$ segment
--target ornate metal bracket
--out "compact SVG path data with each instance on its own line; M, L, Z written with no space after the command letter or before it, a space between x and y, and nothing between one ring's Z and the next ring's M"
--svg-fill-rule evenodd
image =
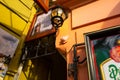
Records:
M53 34L51 34L44 37L40 38L30 41L26 42L24 48L23 47L23 52L22 61L26 60L39 58L45 56L50 55L56 53L55 43L56 37L55 38L55 33Z
M78 70L77 69L77 65L80 64L84 63L86 60L86 58L85 58L81 61L79 61L80 56L77 56L77 52L76 47L78 46L85 45L83 44L76 44L72 46L74 55L73 58L73 63L72 64L68 64L68 76L73 75L74 76L74 80L78 80L77 76Z

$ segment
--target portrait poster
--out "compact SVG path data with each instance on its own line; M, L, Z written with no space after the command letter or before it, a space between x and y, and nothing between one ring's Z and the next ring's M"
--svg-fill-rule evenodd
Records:
M85 33L85 37L86 49L87 59L89 60L87 60L89 67L88 65L89 72L89 76L90 80L120 80L120 26L116 26L114 27L113 27L97 31L88 33Z

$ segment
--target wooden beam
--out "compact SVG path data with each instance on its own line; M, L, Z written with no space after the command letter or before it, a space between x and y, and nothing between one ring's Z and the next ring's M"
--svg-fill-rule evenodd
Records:
M42 9L43 11L47 13L49 9L49 0L34 0Z

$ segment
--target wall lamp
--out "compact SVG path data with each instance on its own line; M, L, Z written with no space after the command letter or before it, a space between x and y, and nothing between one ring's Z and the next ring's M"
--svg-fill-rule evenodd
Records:
M52 25L54 26L56 30L63 25L63 22L67 19L68 15L66 11L60 6L56 6L52 8L51 19Z

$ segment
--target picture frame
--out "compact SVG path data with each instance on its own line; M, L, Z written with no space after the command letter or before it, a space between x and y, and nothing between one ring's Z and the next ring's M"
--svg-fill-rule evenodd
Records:
M20 39L19 35L14 32L13 32L1 24L0 25L0 79L2 79L3 80L5 76L7 71L8 71L8 67L11 60L14 56L19 44L20 40Z
M26 37L26 41L30 41L33 40L46 36L55 32L55 28L52 26L51 17L51 11L50 9L47 13L39 12L35 14L32 22L30 28Z
M114 27L107 28L92 32L84 33L84 34L86 49L87 62L88 66L89 80L119 80L120 78L120 74L119 76L120 70L120 57L119 53L120 47L119 43L120 37L120 26L118 25L116 26L112 26Z
M0 24L0 34L1 32L0 37L0 57L1 55L5 56L9 56L11 59L14 55L14 53L15 53L20 41L20 37L19 39L18 36L15 34L11 32L7 29L6 28L2 28Z

